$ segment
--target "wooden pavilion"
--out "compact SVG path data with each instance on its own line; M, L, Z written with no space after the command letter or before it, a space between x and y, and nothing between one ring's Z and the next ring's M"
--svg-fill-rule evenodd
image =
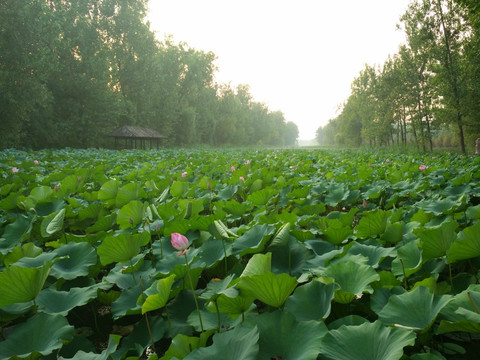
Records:
M162 135L157 131L152 129L134 126L122 126L106 136L113 137L115 140L115 149L118 149L121 144L121 140L124 139L124 148L130 148L137 149L137 144L139 145L138 149L147 149L147 140L149 143L149 148L153 148L154 143L157 149L160 145L160 139L166 138L166 136Z

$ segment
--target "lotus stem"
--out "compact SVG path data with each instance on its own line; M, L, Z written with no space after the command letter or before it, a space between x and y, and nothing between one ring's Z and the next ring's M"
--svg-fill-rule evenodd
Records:
M404 287L407 291L408 289L408 287L407 278L404 265L403 260L404 259L399 259L401 264L404 277Z
M189 281L190 281L190 285L194 299L198 314L201 330L203 333L204 331L203 323L202 319L198 302L195 292L195 289L193 288L193 284L189 270L189 266L186 252L184 255L185 257L186 267L186 271Z
M226 240L222 239L223 250L224 254L224 258L225 272L225 277L227 274L228 270L227 257L225 245L225 241Z
M472 297L470 292L468 290L467 294L472 305L477 314L480 314L480 312L477 306Z
M152 348L155 354L157 354L155 347L153 335L151 329L149 322L148 313L144 313L145 317L147 328L150 338L152 346ZM142 299L145 300L143 285L142 280L140 275L139 280L141 289Z

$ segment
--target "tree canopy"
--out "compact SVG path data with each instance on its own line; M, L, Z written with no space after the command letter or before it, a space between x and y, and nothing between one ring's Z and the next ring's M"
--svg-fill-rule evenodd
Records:
M461 0L414 0L400 19L399 28L405 32L407 42L399 48L398 53L388 58L382 66L366 65L351 85L351 95L345 102L338 117L330 120L327 125L317 130L317 141L322 144L347 146L370 145L401 145L413 144L422 150L432 150L435 142L440 145L455 146L465 154L467 147L473 147L474 141L480 134L480 64L479 60L480 46L479 18L480 8L477 1Z
M146 19L148 0L119 1L115 0L43 0L39 1L19 0L5 0L0 3L0 131L2 135L1 148L89 147L108 146L110 140L104 136L122 125L133 125L151 128L167 136L166 145L187 146L200 144L217 145L294 145L298 136L298 130L295 124L287 121L281 112L270 110L265 104L253 101L247 84L233 88L229 85L214 83L216 54L191 48L185 43L175 43L171 37L158 42Z

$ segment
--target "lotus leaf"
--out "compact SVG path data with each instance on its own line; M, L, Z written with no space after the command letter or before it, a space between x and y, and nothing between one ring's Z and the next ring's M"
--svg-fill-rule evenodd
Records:
M338 329L329 331L323 339L321 346L320 352L326 359L339 360L382 360L386 359L393 360L399 360L403 355L403 347L414 345L415 339L415 332L407 330L383 326L379 320L373 323L368 322L355 326L342 326Z

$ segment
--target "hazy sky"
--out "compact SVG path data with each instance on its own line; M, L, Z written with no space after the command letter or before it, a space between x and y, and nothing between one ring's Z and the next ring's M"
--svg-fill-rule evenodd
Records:
M158 40L163 40L166 35L173 35L174 42L185 42L196 50L211 51L218 57L216 63L218 70L215 81L235 87L239 84L248 84L255 101L264 102L271 111L281 110L287 121L295 121L300 131L300 139L314 139L316 129L338 115L338 106L348 98L351 84L365 65L383 65L388 56L397 53L399 44L404 43L404 33L395 27L411 0L244 0L240 1L218 0L149 0L151 29L156 32Z

